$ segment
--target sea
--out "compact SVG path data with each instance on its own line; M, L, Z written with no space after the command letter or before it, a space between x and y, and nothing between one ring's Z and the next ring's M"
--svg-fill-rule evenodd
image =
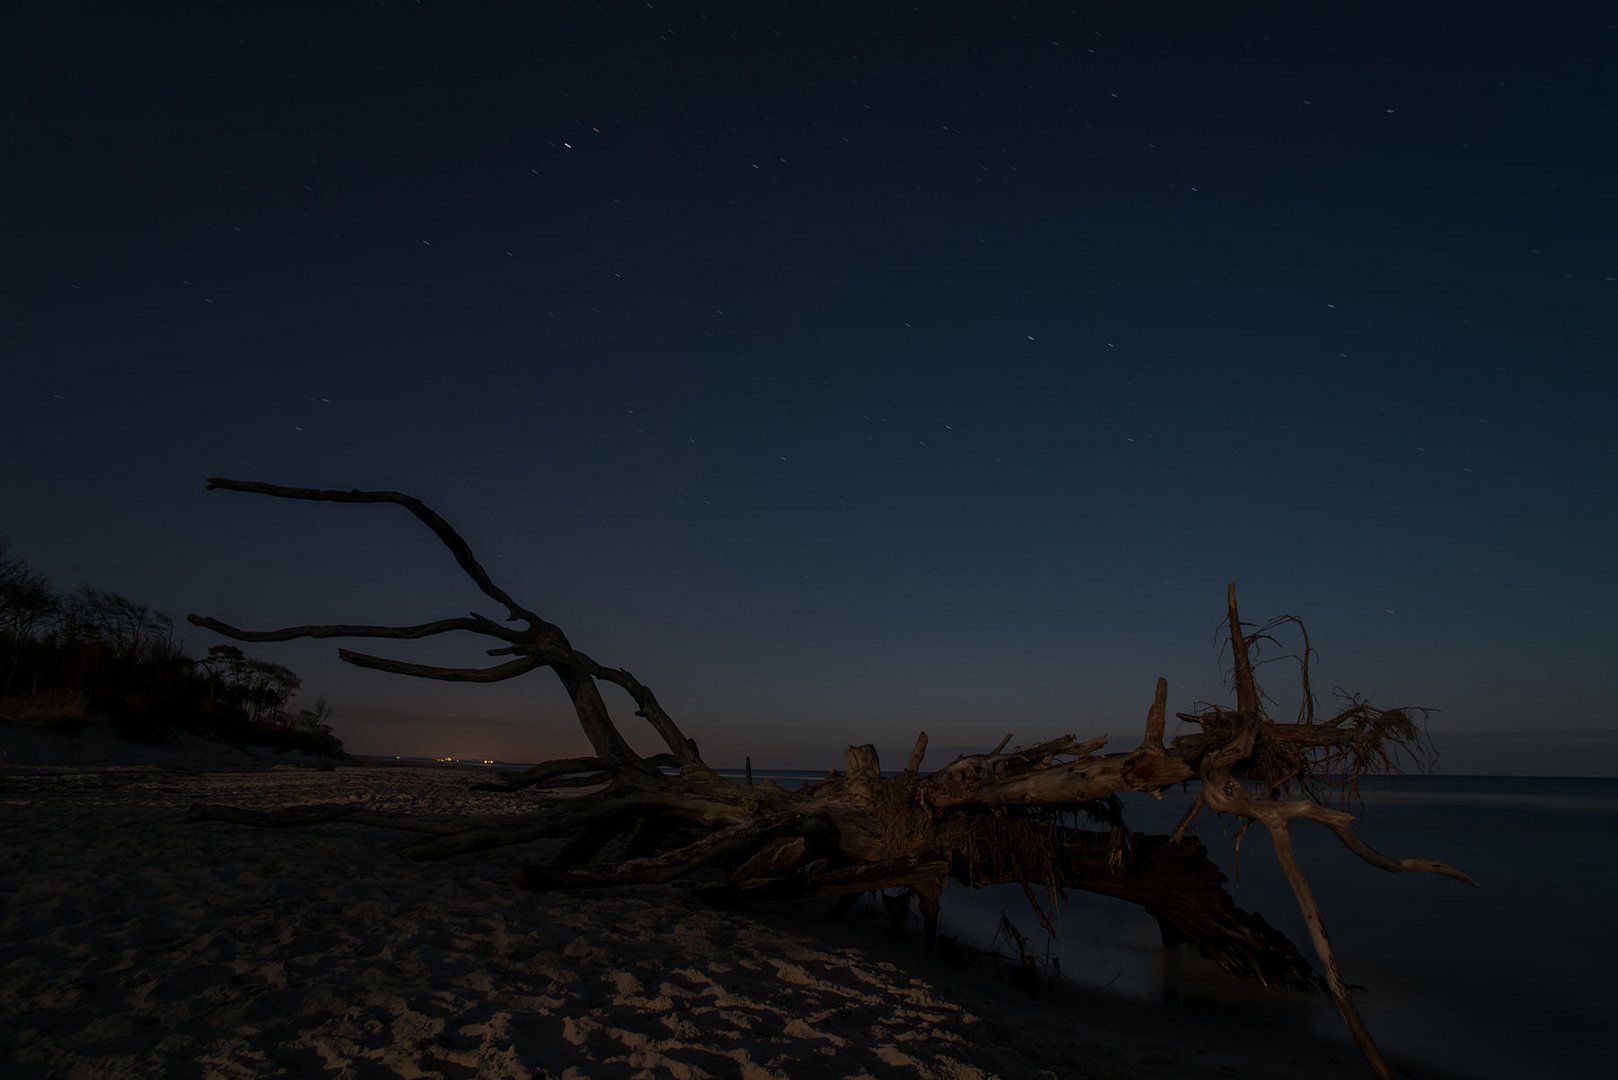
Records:
M1614 979L1618 956L1618 778L1409 775L1364 778L1348 808L1356 814L1363 839L1386 855L1440 858L1474 877L1477 887L1427 873L1386 873L1352 856L1324 829L1302 822L1292 828L1297 857L1313 888L1345 979L1356 991L1356 1004L1382 1050L1396 1066L1413 1072L1476 1078L1612 1076L1612 1052L1604 1037L1618 1008ZM1125 902L1070 889L1055 907L1056 937L1048 935L1019 887L966 888L951 883L943 898L939 929L966 948L1015 957L1019 950L1001 927L1008 920L1028 942L1042 979L1078 991L1120 996L1163 1010L1166 1027L1180 1016L1215 1022L1236 1012L1293 1029L1302 1024L1357 1057L1343 1021L1327 995L1283 993L1236 980L1185 946L1164 948L1155 919ZM1241 833L1241 822L1205 811L1192 827L1226 875L1237 904L1264 916L1315 962L1308 933L1262 829ZM1137 832L1168 833L1192 803L1194 790L1125 796L1125 821ZM754 781L772 780L788 790L824 776L824 770L757 770ZM718 771L741 783L741 769Z

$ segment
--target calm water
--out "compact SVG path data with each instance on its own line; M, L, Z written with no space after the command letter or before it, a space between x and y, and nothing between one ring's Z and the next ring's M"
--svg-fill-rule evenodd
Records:
M1362 836L1389 854L1441 857L1477 878L1478 889L1430 875L1382 873L1352 857L1325 831L1305 824L1293 828L1298 856L1315 890L1347 982L1366 988L1356 999L1371 1029L1394 1063L1477 1077L1610 1075L1610 1051L1600 1043L1615 1003L1611 920L1618 898L1618 780L1472 777L1419 777L1378 780L1363 786ZM1161 1002L1165 1009L1216 1013L1233 1008L1273 1012L1279 1021L1312 1023L1324 1037L1348 1042L1343 1023L1325 997L1304 999L1235 987L1226 975L1187 951L1162 949L1155 921L1131 906L1073 891L1061 907L1061 937L1052 949L1069 980ZM1230 836L1236 825L1206 814L1196 830L1233 882L1238 904L1260 912L1313 957L1306 930L1263 832L1252 830L1236 855ZM1005 912L1039 945L1044 939L1017 890L954 890L946 899L947 929L980 943ZM1140 795L1127 801L1128 821L1139 831L1169 831L1191 799L1178 793L1159 802Z

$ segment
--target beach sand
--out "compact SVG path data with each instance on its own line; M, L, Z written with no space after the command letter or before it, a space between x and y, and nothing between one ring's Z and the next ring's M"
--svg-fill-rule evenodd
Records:
M540 796L474 791L466 771L426 768L276 766L215 773L148 763L110 766L15 764L0 767L0 1069L8 1076L502 1076L679 1077L1188 1077L1364 1075L1351 1050L1257 1030L1185 1030L1145 1007L1028 996L984 966L953 969L912 942L831 923L809 907L719 912L672 888L534 895L508 883L521 849L442 863L411 863L393 851L409 835L344 823L280 830L182 820L196 800L256 809L338 802L415 815L519 813Z

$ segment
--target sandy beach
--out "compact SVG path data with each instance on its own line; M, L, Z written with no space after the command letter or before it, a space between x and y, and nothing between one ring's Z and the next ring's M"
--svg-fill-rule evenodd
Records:
M0 1061L7 1076L334 1076L1151 1077L1361 1075L1352 1050L1258 1031L1163 1029L1161 1018L1125 1005L1026 996L984 965L951 967L913 943L799 910L717 911L673 888L535 895L508 883L518 851L423 865L395 854L407 835L343 822L287 831L183 820L197 800L263 810L313 803L346 803L411 815L521 813L530 803L511 794L474 791L470 775L454 769L345 767L330 771L252 761L224 773L156 763L23 765L14 754L0 775L0 1018Z

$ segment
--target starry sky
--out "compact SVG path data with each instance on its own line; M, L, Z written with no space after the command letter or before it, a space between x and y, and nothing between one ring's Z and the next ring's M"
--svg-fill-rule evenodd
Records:
M61 587L81 582L253 627L327 621L414 623L492 607L404 511L204 492L206 476L415 493L456 523L500 584L594 655L647 681L716 765L832 766L848 742L874 741L891 764L925 727L937 755L1071 732L1134 746L1158 674L1171 680L1170 710L1225 697L1216 631L1231 580L1249 618L1301 614L1320 653L1315 685L1432 707L1440 771L1618 775L1614 706L1618 307L1618 26L1600 7L1023 4L381 4L16 5L0 42L9 164L1 176L0 532ZM354 751L534 759L584 748L559 686L545 671L493 687L429 683L346 667L329 641L250 647L297 670ZM480 664L486 641L445 639L368 650L441 664ZM1286 662L1260 669L1284 714L1296 705ZM194 653L221 640L187 626Z

